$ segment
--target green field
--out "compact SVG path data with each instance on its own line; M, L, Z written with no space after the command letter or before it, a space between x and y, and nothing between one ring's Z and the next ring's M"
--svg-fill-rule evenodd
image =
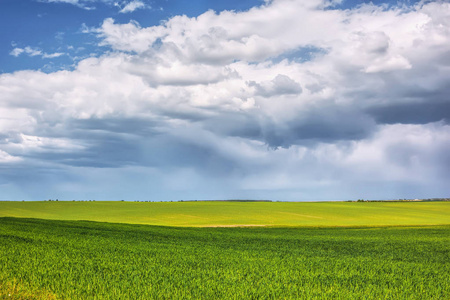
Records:
M158 225L167 226L197 226L252 225L281 226L357 226L412 225L441 225L450 224L450 202L302 202L190 202L137 202L103 201L89 202L55 201L29 202L14 202L0 202L0 217L38 218L60 220L85 220L103 222Z
M448 202L388 203L289 203L193 202L171 203L83 202L0 202L0 299L450 299L450 215ZM267 227L204 228L227 225L272 225ZM102 221L75 221L80 219Z
M450 226L359 228L190 228L100 223L80 221L64 221L6 218L0 218L0 299L28 299L32 298L53 299L300 299L450 299Z

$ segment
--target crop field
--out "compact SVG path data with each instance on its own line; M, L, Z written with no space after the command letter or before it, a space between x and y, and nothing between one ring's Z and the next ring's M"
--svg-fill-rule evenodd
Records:
M354 228L191 228L87 222L8 218L0 218L0 299L294 299L450 299L450 226Z
M275 203L196 202L186 203L68 202L0 202L0 299L450 299L450 236L449 203L442 202L398 203ZM123 224L133 222L155 225ZM101 221L103 222L80 221L80 219Z
M109 201L81 202L64 201L10 202L2 201L0 205L0 217L10 217L33 218L61 220L83 220L103 222L157 225L168 226L193 226L197 227L208 226L252 225L277 226L363 226L422 225L450 225L450 202L303 202L211 202L131 202Z

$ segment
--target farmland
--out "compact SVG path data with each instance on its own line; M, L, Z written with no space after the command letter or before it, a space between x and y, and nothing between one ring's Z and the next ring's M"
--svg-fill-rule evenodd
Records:
M449 203L305 203L287 203L229 203L137 203L63 202L9 203L1 202L0 210L0 299L362 299L450 299L450 225L448 209ZM164 226L129 224L132 216L136 216L135 222L163 222L165 215L167 225L173 222L176 226ZM206 217L215 210L220 210L210 219L194 222L195 218L183 220L183 214ZM285 214L284 220L281 216L282 208L293 213L329 218L328 223L320 219ZM393 218L395 210L397 215L394 226L382 222L382 214ZM209 226L248 225L268 225L272 227L204 227ZM323 223L294 223L312 219L319 220ZM91 218L103 222L79 221ZM123 211L124 218L120 219L119 211Z
M191 227L239 225L296 226L376 226L419 225L441 225L450 224L450 202L308 202L214 202L132 202L110 201L83 202L61 201L18 202L0 202L0 217L10 217L33 218L60 220L84 220L102 222L140 224L168 226L186 226Z

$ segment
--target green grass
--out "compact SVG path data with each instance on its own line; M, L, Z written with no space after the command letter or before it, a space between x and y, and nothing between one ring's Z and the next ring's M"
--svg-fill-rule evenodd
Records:
M0 218L0 299L368 299L450 299L450 226L346 228L268 228L264 227L234 228L161 227L157 226L11 218Z
M38 218L60 220L86 220L102 222L140 224L171 226L206 226L239 225L296 226L377 226L408 225L437 225L450 224L450 202L366 202L362 203L340 202L293 203L279 202L155 202L122 202L118 201L74 202L70 201L12 202L2 201L0 205L0 217Z
M450 299L450 202L370 202L360 203L338 202L311 203L245 202L178 202L174 203L126 202L0 202L0 299ZM265 225L270 227L200 228L211 226L232 226L236 225Z

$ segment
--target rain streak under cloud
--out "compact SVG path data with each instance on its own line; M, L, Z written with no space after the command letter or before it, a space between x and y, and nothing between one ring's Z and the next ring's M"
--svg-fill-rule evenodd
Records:
M76 40L70 40L67 34L58 47L46 47L45 43L25 45L20 36L1 48L11 63L35 59L42 67L22 67L0 74L0 187L3 199L18 200L58 199L165 200L192 199L224 199L321 200L417 198L445 197L450 193L450 4L444 1L404 3L367 3L345 6L345 1L305 0L278 0L262 2L245 9L207 10L195 16L174 14L155 25L145 25L145 14L165 9L147 1L113 1L49 0L39 2L40 7L93 14L102 9L116 12L91 25L79 20ZM58 60L71 59L71 63L56 65ZM80 55L88 46L91 53Z

